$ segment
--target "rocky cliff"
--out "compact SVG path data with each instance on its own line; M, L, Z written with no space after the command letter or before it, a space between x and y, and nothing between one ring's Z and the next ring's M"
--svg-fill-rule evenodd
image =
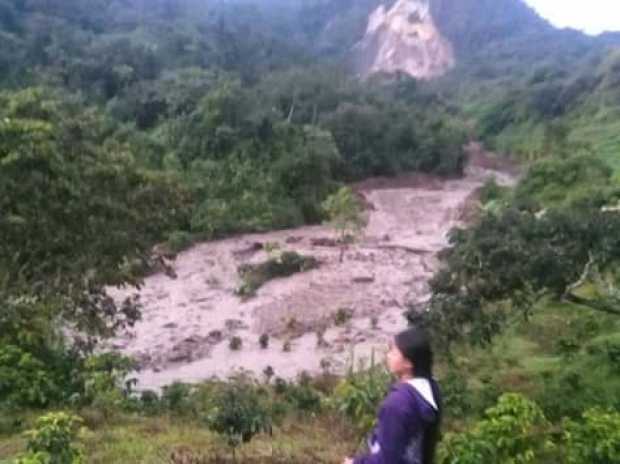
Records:
M356 69L360 75L364 77L377 72L384 72L388 73L403 72L417 78L428 79L442 75L455 65L455 59L452 44L444 37L436 25L430 7L429 0L398 0L390 7L383 4L379 6L370 14L365 35L355 46L353 52Z

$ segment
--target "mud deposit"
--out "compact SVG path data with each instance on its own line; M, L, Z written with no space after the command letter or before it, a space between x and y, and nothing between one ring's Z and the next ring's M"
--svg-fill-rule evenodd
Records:
M441 180L426 176L414 176L365 182L357 187L369 205L367 226L356 244L351 245L340 264L338 248L318 245L335 235L327 225L243 236L200 244L179 255L173 265L177 279L160 274L147 278L139 293L143 308L143 319L135 327L112 342L115 348L138 359L142 367L138 375L139 388L157 388L175 381L195 382L215 376L225 377L242 368L259 375L270 365L280 377L293 378L303 371L314 373L325 370L340 373L352 363L367 362L372 355L380 360L389 337L407 325L403 315L409 302L428 299L427 283L438 265L435 256L446 244L448 231L461 222L478 189L489 176L495 176L499 183L512 183L513 176L472 165L463 179ZM282 249L316 257L322 263L318 269L271 281L259 289L255 297L244 301L234 293L240 282L236 267L244 263L261 262L268 258L267 252L254 249L253 243L277 242ZM229 346L231 337L240 337L243 344L240 350L232 351ZM269 346L264 350L258 342L262 334L269 334ZM115 297L121 298L135 292L114 290ZM352 318L343 323L342 316L351 314Z

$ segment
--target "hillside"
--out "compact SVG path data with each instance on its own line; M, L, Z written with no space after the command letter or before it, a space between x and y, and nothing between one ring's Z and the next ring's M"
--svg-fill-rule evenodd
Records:
M364 4L368 12L367 17L359 14L360 5L346 7L345 1L338 11L325 10L324 27L316 32L322 37L328 36L331 14L367 25L338 31L349 30L349 39L333 38L333 42L343 44L338 53L348 58L356 72L366 75L372 72L402 72L418 78L442 77L429 83L429 87L462 108L464 117L477 121L477 134L492 148L530 160L544 156L551 144L566 144L565 149L588 150L599 154L615 167L619 167L617 153L619 148L617 118L620 105L617 92L617 51L620 46L620 37L612 32L593 38L577 31L555 29L520 0L489 1L435 0L425 1L386 2L378 6L371 3ZM552 139L558 132L564 134L561 141Z

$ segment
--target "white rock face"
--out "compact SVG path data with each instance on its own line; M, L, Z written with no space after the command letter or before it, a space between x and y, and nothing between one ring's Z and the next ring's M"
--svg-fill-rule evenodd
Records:
M428 0L398 0L389 11L382 4L370 15L365 36L354 48L359 73L364 76L379 72L404 72L416 78L427 79L440 76L453 67L455 62L453 48L449 41L441 35L431 14Z

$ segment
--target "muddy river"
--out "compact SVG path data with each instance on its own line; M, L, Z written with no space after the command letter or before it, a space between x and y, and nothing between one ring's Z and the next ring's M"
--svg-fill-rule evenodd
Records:
M324 245L325 240L335 236L329 226L312 226L289 230L247 235L197 245L179 255L173 264L176 279L160 273L147 278L139 292L144 316L134 328L112 341L114 348L136 358L142 367L137 375L139 388L157 389L174 381L195 382L215 376L222 378L242 369L260 376L269 365L278 377L293 378L303 371L315 373L327 370L336 373L381 359L387 342L392 335L407 326L403 314L409 302L421 302L429 297L427 282L438 266L436 255L447 243L448 232L463 222L464 214L475 200L475 191L491 176L501 184L512 184L514 177L506 173L471 165L462 179L446 180L420 175L367 181L355 187L368 203L368 223L356 242L346 251L343 262L339 262L339 248ZM241 281L236 271L240 264L265 261L270 255L257 247L256 243L277 243L281 249L316 257L321 263L318 269L271 281L259 289L255 297L245 300L234 294ZM236 351L229 348L231 337L241 337L242 347ZM264 349L258 341L262 334L269 334L269 346ZM114 291L114 295L120 299L136 291Z

